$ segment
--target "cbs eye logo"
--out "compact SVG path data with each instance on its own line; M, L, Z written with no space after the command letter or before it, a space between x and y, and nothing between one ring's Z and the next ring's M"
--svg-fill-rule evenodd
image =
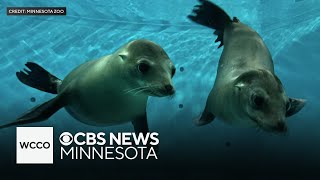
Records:
M67 132L64 132L60 135L59 139L60 143L65 146L69 146L73 141L73 137L71 133Z

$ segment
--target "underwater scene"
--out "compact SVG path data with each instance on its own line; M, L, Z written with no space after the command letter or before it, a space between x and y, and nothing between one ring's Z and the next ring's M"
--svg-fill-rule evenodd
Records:
M57 77L63 79L75 68L83 63L112 54L128 42L139 39L147 39L161 46L170 58L176 69L172 82L176 93L169 97L148 97L146 110L150 132L159 132L159 145L158 160L125 161L91 160L75 161L59 160L59 148L55 148L54 166L43 165L19 166L15 164L16 128L12 127L1 129L0 134L1 151L0 156L0 171L9 176L27 174L36 176L40 174L78 173L83 172L83 177L89 177L93 174L103 177L122 176L129 178L133 176L152 179L158 178L167 179L173 174L182 179L206 177L231 176L237 177L246 174L262 178L270 175L293 176L293 174L303 176L313 176L320 167L320 78L319 74L320 58L320 0L211 0L232 17L236 17L244 24L257 31L268 48L273 60L275 73L280 80L287 96L306 100L305 105L298 113L285 119L288 131L284 134L274 133L255 128L233 126L217 118L204 126L196 126L194 120L201 115L205 108L208 97L216 79L219 60L224 47L218 48L219 44L214 42L217 38L213 29L194 23L187 17L199 2L195 0L80 0L53 0L49 1L35 0L2 0L0 4L0 59L1 99L0 103L1 125L11 122L30 109L55 97L55 95L26 86L18 80L16 73L24 69L27 62L35 62ZM134 132L131 122L109 126L91 126L76 120L63 108L46 120L23 126L37 126L54 127L54 144L58 144L59 134L65 131L72 132ZM6 7L67 7L67 16L6 16Z

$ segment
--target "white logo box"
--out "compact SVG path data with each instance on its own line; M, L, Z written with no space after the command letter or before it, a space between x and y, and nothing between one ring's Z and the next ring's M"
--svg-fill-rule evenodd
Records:
M53 164L53 127L17 127L16 130L16 163L19 164Z

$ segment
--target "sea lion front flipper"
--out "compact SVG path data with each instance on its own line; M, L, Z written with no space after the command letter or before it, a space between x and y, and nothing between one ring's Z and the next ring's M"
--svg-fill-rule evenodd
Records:
M195 119L193 121L196 126L202 126L207 124L211 122L215 119L215 115L212 113L210 109L212 109L212 104L210 103L210 99L211 99L213 94L211 93L213 92L211 92L207 100L207 102L204 109L203 113Z
M286 117L289 117L295 114L301 110L305 105L306 100L302 99L289 98L288 106L287 109L286 113Z
M134 127L135 133L137 134L141 132L144 134L148 133L149 131L148 125L146 112L142 114L143 115L137 116L133 121L132 119L132 123Z
M133 120L132 119L132 123L134 127L135 132L138 136L139 133L143 133L144 135L148 133L149 131L148 125L146 111L145 113L137 117ZM150 145L150 139L149 137L148 145L146 146L150 147L148 148L153 147L156 153L157 152L159 151L159 145L154 145L156 146Z
M202 126L207 124L211 122L215 119L215 115L212 113L205 110L202 114L200 118L196 118L194 121L194 124L197 126Z
M64 100L61 95L58 95L58 96L44 103L33 108L18 118L13 122L3 125L0 126L0 129L10 127L16 125L20 125L32 123L39 122L43 121L47 119L64 106Z

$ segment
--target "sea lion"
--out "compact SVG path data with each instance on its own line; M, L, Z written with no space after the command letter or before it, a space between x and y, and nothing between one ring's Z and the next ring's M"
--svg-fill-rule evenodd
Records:
M32 109L28 112L20 117L15 121L0 127L3 128L11 126L43 121L47 119L56 112L63 107L76 119L86 124L97 126L104 126L121 124L131 121L134 127L136 133L142 132L148 133L148 126L146 112L146 108L148 96L154 96L161 97L174 95L175 91L172 81L176 69L165 51L159 45L147 40L135 40L125 45L114 53L96 60L89 61L80 65L67 75L63 81L59 79L35 63L29 62L25 64L30 70L21 71L16 73L19 80L23 83L36 89L57 95L56 97Z
M200 0L200 5L195 6L192 14L188 16L192 21L215 30L214 34L218 36L215 42L221 42L218 48L225 46L219 61L216 80L208 98L205 108L201 116L195 120L197 125L204 125L209 123L217 117L228 123L241 126L250 127L257 127L269 132L285 133L287 129L285 118L293 115L302 109L305 104L305 100L291 98L287 97L279 78L275 75L273 61L269 51L258 33L246 25L242 23L235 16L232 20L227 13L217 5L205 0Z

